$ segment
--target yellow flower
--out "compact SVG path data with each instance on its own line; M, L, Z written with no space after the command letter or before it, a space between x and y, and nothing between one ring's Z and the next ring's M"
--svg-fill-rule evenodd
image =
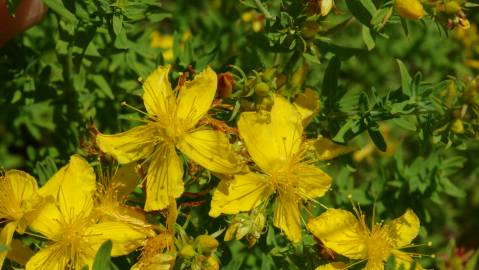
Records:
M396 0L395 4L395 8L401 17L411 20L418 20L425 16L425 12L422 3L418 0Z
M169 35L164 35L157 31L155 31L151 33L151 42L150 46L153 48L159 48L163 50L163 56L166 61L170 61L173 60L174 55L173 54L173 36L168 34Z
M150 36L150 47L153 48L159 48L163 50L163 56L165 61L169 62L173 60L174 56L173 50L174 40L173 35L169 34L162 34L158 31L153 31ZM184 31L180 41L180 47L183 48L186 41L191 37L191 33L190 31L186 31L185 33Z
M36 196L38 188L36 180L32 176L25 172L17 170L10 170L0 177L0 220L6 224L1 230L0 235L0 244L8 246L12 245L13 236L16 230L19 233L23 234L29 223L36 213L40 205L39 197ZM7 255L8 251L0 252L0 270Z
M177 198L184 192L183 175L183 165L176 151L178 149L189 158L207 169L217 173L230 174L237 172L240 168L226 135L218 131L197 127L199 121L208 111L214 98L217 86L217 77L215 72L209 67L195 77L193 81L186 81L176 93L172 90L168 77L170 67L158 67L143 84L144 91L143 98L148 116L145 120L146 124L134 128L125 132L113 135L98 134L97 143L101 150L114 156L121 163L128 163L142 159L148 159L150 163L147 174L145 211L163 209L169 205L169 197Z
M116 221L125 223L137 230L140 230L153 237L154 233L151 225L147 221L142 209L124 204L129 194L133 192L138 183L140 176L136 171L137 163L129 163L117 169L111 177L106 175L100 177L98 189L96 196L96 202L95 211L100 219L103 221Z
M412 240L417 236L420 226L419 219L412 210L408 210L400 217L386 224L374 224L371 230L366 226L364 215L356 208L357 217L351 212L339 209L334 209L330 208L318 217L308 222L308 229L312 232L314 236L320 239L326 247L331 249L337 253L352 259L368 260L364 269L368 270L383 269L384 263L391 254L395 257L398 269L401 263L405 265L404 269L409 269L413 259L408 253L400 250L400 249L409 247Z
M273 194L277 194L274 218L274 225L282 230L290 240L296 243L301 240L301 207L303 201L323 196L328 190L331 184L331 178L319 168L314 166L303 159L305 151L302 138L303 127L301 115L294 106L288 102L285 98L275 95L274 102L270 115L270 122L265 121L260 113L250 112L245 112L241 114L238 126L240 134L251 157L263 173L250 172L246 174L235 175L234 179L230 182L222 182L214 194L211 205L210 215L216 217L222 213L229 214L236 214L242 211L249 211L263 203Z
M112 256L118 256L127 254L139 247L147 235L133 229L124 223L120 222L98 222L93 213L94 201L94 194L96 187L96 177L92 167L80 156L75 155L70 158L69 164L63 167L38 191L40 195L54 197L54 202L47 202L38 215L30 225L33 230L41 234L50 241L27 262L25 270L49 270L80 269L86 265L91 266L97 250L104 241L111 239L113 243Z

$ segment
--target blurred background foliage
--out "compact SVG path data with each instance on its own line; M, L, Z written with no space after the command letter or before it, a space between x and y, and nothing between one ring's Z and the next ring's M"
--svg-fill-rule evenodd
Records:
M234 109L230 111L219 111L214 115L234 127L238 111L264 109L271 105L271 93L278 91L290 98L308 88L320 95L322 110L307 129L309 137L323 136L352 147L353 151L327 163L325 169L333 178L333 189L320 201L327 206L350 209L349 194L370 214L374 206L380 218L389 219L399 216L406 208L411 208L420 216L422 228L417 242L433 241L433 247L420 249L425 254L437 254L436 259L425 259L423 266L444 269L475 269L473 251L478 248L479 208L479 141L479 35L479 14L472 4L464 10L471 27L465 31L430 16L418 21L406 21L393 12L393 1L363 0L356 2L337 0L329 16L320 16L309 5L311 1L274 0L263 3L255 0L227 1L216 0L198 1L118 0L72 1L44 0L50 9L44 20L0 49L1 104L0 109L0 164L4 169L16 168L31 172L43 184L74 152L92 156L90 133L97 128L108 133L126 130L133 124L125 119L138 118L139 114L122 106L122 102L141 108L141 81L159 64L173 63L175 79L182 70L198 71L210 64L218 73L230 72L225 83L220 84L219 96ZM243 241L222 242L218 254L223 269L311 269L325 262L328 257L311 235L306 235L299 246L292 246L268 220L268 230L252 249ZM193 236L227 227L226 218L211 219L207 215L210 203L199 203L183 207L183 221L189 218L188 234ZM188 187L190 192L206 191L218 182L200 172L198 181ZM113 260L120 269L126 268L137 254ZM313 214L323 210L314 208ZM208 201L210 194L201 199Z

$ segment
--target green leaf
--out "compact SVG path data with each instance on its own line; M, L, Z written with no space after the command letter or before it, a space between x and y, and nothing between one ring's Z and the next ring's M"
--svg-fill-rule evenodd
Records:
M371 21L376 12L376 8L374 4L371 0L346 0L346 5L347 3L348 8L355 18L364 25L371 27Z
M122 32L123 28L123 15L120 13L115 13L112 20L112 24L113 30L115 34L115 35L119 35Z
M99 88L105 95L111 99L114 99L114 96L112 90L109 85L108 83L102 75L91 75L92 80L94 81Z
M442 177L441 182L442 185L445 193L451 196L459 198L463 198L466 196L466 192L462 190L455 185L446 177Z
M148 17L149 21L153 23L157 23L162 21L167 18L171 18L172 16L172 14L168 13L152 13L154 14L149 14Z
M387 145L384 139L384 138L377 127L373 127L368 129L368 133L370 137L378 149L384 152L387 150Z
M97 252L93 263L92 270L116 270L117 268L111 261L112 240L107 240L102 244Z
M367 26L362 26L362 38L369 51L371 51L375 46L375 41L373 36L372 35L370 28L366 27Z
M335 55L329 62L324 74L324 77L322 87L321 96L327 99L325 102L326 107L331 108L333 104L334 100L334 93L337 91L338 85L339 74L341 66L341 60Z
M398 59L396 59L397 63L398 63L401 79L401 85L403 93L404 93L409 96L411 96L412 91L411 90L411 85L412 79L410 75L407 70L407 69L402 61Z
M62 17L74 23L78 22L77 21L77 19L73 13L72 13L67 9L65 7L62 1L58 0L43 0L44 3L51 9Z

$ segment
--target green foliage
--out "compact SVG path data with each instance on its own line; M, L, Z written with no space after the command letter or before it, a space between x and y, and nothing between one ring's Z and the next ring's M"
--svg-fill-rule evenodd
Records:
M106 240L100 247L96 254L95 259L93 263L92 270L118 270L118 268L111 262L110 257L111 259L112 241L110 240Z
M165 1L147 0L129 1L43 0L50 10L44 20L0 49L0 72L2 91L0 98L0 165L6 169L23 169L32 173L42 186L74 152L92 157L96 154L92 137L96 128L108 134L126 130L135 124L125 120L141 118L140 113L120 105L125 102L136 108L143 108L141 82L156 66L171 63L175 83L182 71L200 71L209 65L219 73L228 71L234 74L235 84L233 94L222 102L233 107L231 111L212 110L213 116L233 127L241 112L264 108L267 98L256 95L254 87L261 81L268 86L265 97L276 91L292 99L308 87L320 95L321 109L306 130L307 138L326 137L337 143L353 147L354 151L322 165L333 178L332 191L319 201L326 206L351 209L348 194L370 214L375 206L377 215L383 219L392 219L410 207L420 216L422 228L418 242L434 241L434 247L419 249L424 253L445 253L451 237L459 240L454 245L477 249L479 242L476 236L479 219L467 218L476 215L478 208L479 161L475 155L479 150L479 105L464 95L478 71L463 63L470 57L453 33L432 14L420 21L406 21L395 14L393 1L352 0L336 1L336 9L325 18L310 11L305 1L282 0L266 1L246 0L238 1ZM222 269L312 269L329 261L312 236L304 233L302 242L297 247L288 242L279 230L272 226L272 212L270 208L265 235L250 249L244 241L220 241L218 253ZM178 223L188 224L187 233L192 236L217 231L228 226L228 217L213 219L208 216L211 191L219 181L218 177L202 171L186 180L187 192L207 194L199 198L180 198L179 203L184 205ZM96 255L93 270L127 269L139 258L137 253L110 260L112 242L106 241ZM152 34L156 31L172 39L168 49L152 45ZM471 6L465 11L472 25L479 23L478 9ZM438 260L425 260L423 266L450 270ZM466 270L476 269L478 255L477 251L464 266ZM460 132L452 124L459 118L466 131ZM324 210L317 205L309 207L315 217ZM164 222L161 214L150 217L155 225ZM386 269L397 269L392 256L386 264ZM132 197L138 200L143 194L138 188ZM303 65L308 67L303 77L298 71ZM20 2L8 0L10 10ZM274 69L274 75L266 76L266 69ZM242 18L252 11L252 20ZM473 112L467 118L462 111ZM0 252L8 247L1 245Z

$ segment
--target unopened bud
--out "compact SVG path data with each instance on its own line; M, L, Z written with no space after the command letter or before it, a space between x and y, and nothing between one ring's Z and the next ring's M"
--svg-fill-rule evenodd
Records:
M214 257L213 256L209 256L206 261L203 269L206 270L219 270L219 264L218 260Z
M219 243L216 239L211 236L207 235L201 235L197 237L196 238L195 243L199 250L203 253L210 253L214 251L215 251L219 244Z
M464 126L462 120L458 118L459 119L455 119L451 126L451 129L454 133L459 134L463 134L464 132Z
M319 0L320 13L322 17L328 15L331 10L333 6L333 0Z
M192 245L185 245L180 251L180 256L184 257L185 258L190 258L194 256L195 256L196 253Z
M459 3L455 1L449 1L444 4L444 9L446 13L450 14L454 14L460 11L461 11L461 7Z
M422 3L418 0L396 0L395 4L395 8L401 17L411 20L418 20L422 18L425 14L425 12Z
M218 75L218 91L217 91L220 98L228 98L231 96L235 83L233 75L229 72L225 72Z
M264 96L268 95L270 89L267 83L263 82L258 82L255 87L255 91L256 95L261 96L261 97Z

